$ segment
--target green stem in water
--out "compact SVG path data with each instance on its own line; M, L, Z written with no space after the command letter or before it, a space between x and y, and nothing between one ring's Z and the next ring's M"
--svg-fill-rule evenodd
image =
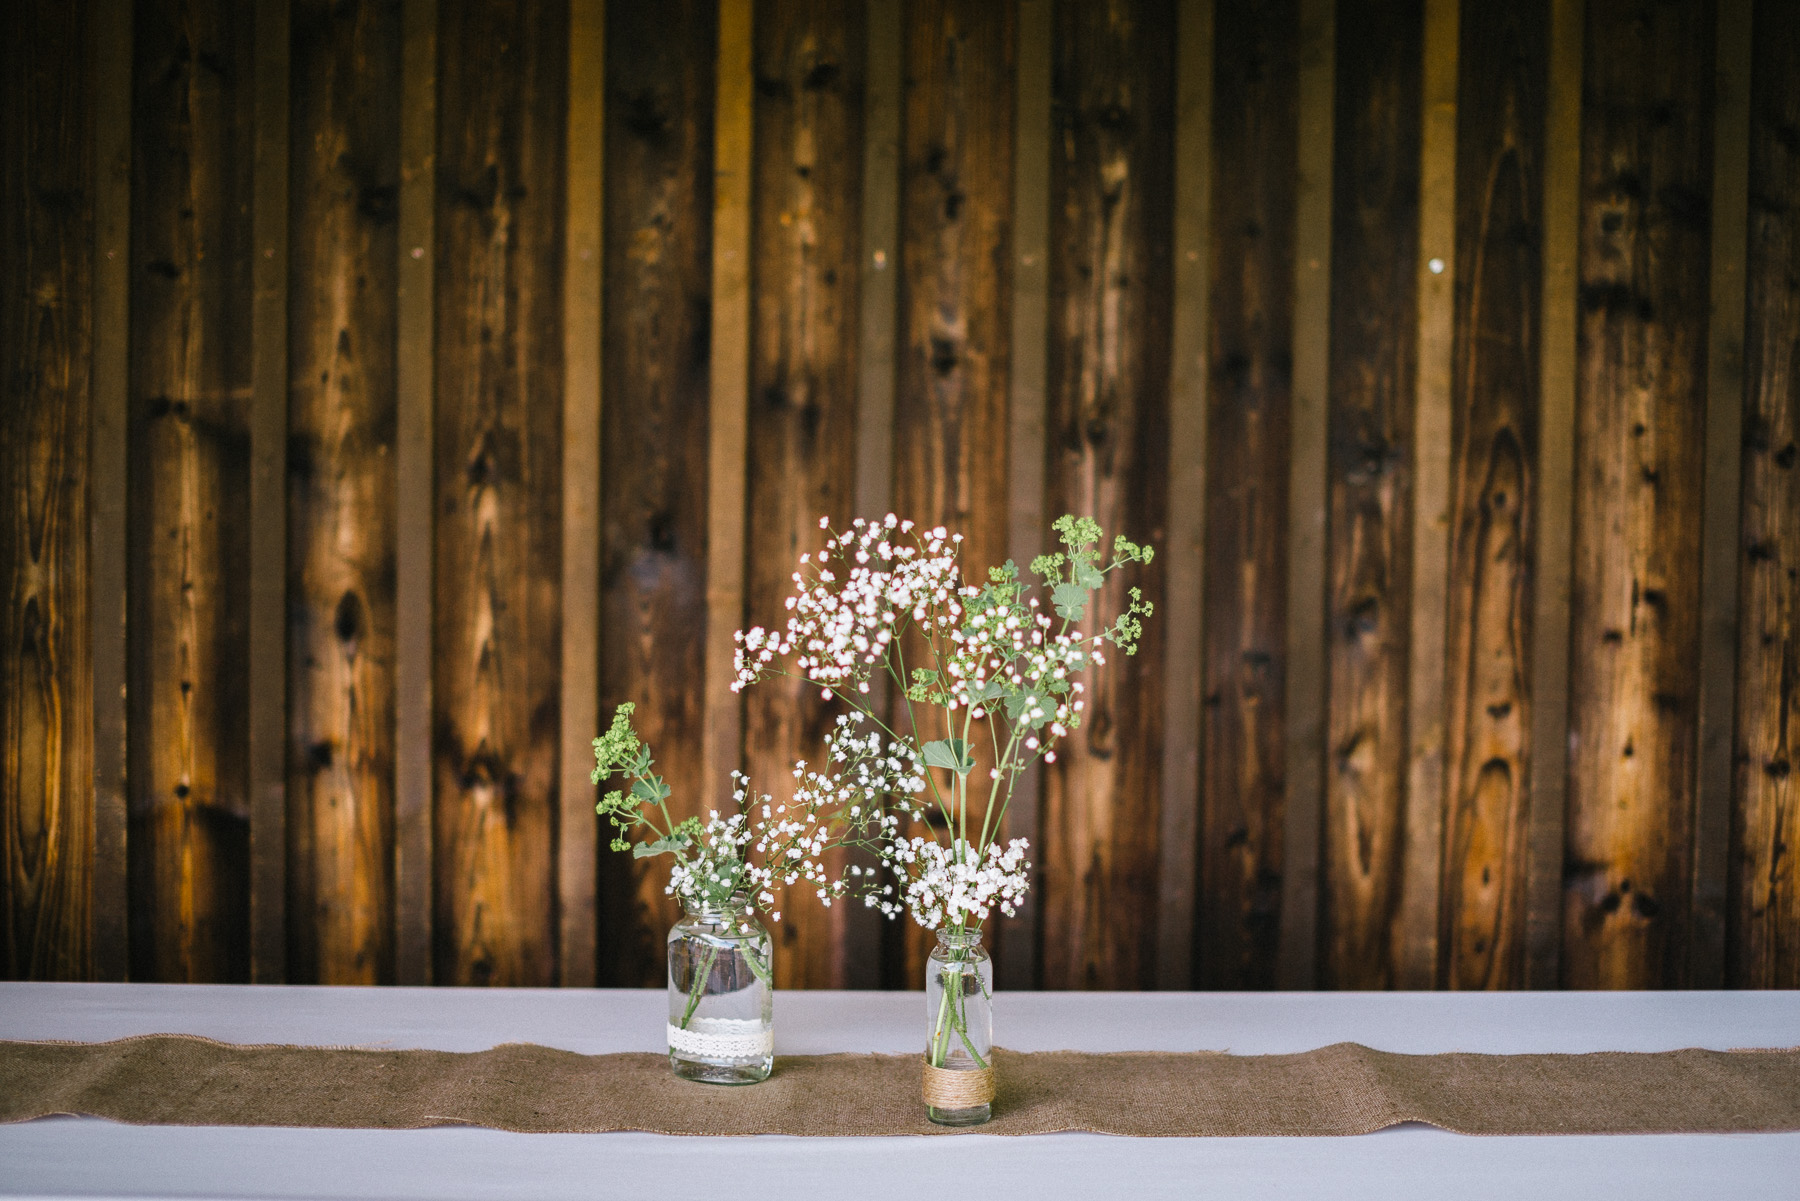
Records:
M686 1030L703 995L718 951L717 946L709 942L703 964L693 975L690 986L687 1005L680 1023L680 1028Z

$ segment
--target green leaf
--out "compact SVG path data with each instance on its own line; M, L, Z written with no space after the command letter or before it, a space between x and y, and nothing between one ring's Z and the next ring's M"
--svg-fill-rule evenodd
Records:
M926 743L923 749L925 763L929 766L952 770L964 776L975 767L973 757L968 753L964 739L944 739Z
M671 838L658 840L650 843L637 844L633 848L633 859L640 859L666 853L675 853L689 846L689 839L681 834Z
M1087 600L1087 590L1076 583L1065 582L1057 585L1052 592L1052 599L1058 616L1071 621L1079 621L1083 617Z
M1104 582L1104 576L1102 572L1094 567L1088 562L1078 561L1075 566L1074 574L1076 583L1084 589L1090 591L1100 588Z

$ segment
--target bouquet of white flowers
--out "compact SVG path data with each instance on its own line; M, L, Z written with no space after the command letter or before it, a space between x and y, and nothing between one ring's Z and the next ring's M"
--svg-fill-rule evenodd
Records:
M1012 562L988 571L985 585L966 583L957 564L962 537L941 527L924 530L891 514L879 522L856 521L841 533L822 520L826 546L801 557L785 629L739 631L734 690L775 675L801 678L850 707L827 738L822 768L796 767L799 786L787 806L763 804L755 840L787 884L804 877L824 902L855 895L892 917L903 909L940 936L928 979L927 1099L934 1119L959 1123L985 1120L991 1095L991 991L979 928L996 907L1010 917L1030 886L1024 839L1001 844L1005 815L1020 775L1036 761L1054 762L1056 744L1082 722L1084 673L1105 664L1104 643L1133 654L1151 605L1135 587L1113 621L1095 634L1079 629L1107 575L1129 564L1151 562L1152 549L1119 537L1103 559L1101 528L1091 518L1064 517L1053 523L1064 548L1031 564L1046 596L1033 595ZM834 878L823 853L838 845L871 852L881 868L852 865ZM933 1072L985 1072L980 1085L940 1078L934 1095ZM881 683L891 685L896 704L885 718L875 705ZM982 748L988 753L986 779L971 784Z

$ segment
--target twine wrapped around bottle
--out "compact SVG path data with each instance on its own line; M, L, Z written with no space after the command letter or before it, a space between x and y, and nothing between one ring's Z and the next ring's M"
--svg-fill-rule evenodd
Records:
M923 1072L922 1093L925 1104L938 1109L953 1110L966 1109L991 1103L995 1095L995 1073L992 1067L976 1069L943 1069L922 1061Z

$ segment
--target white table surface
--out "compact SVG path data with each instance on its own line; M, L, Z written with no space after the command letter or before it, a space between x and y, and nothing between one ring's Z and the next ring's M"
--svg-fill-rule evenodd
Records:
M56 1118L0 1127L0 1197L408 1198L683 1198L703 1199L911 1197L941 1191L934 1179L966 1197L1156 1197L1549 1198L1800 1197L1800 1134L1469 1138L1414 1124L1354 1138L1133 1139L1077 1134L935 1138L679 1138L644 1134L532 1135L453 1127L416 1131L133 1127L92 1119ZM1001 994L996 1001L996 1041L1016 1049L1297 1051L1347 1040L1394 1052L1563 1052L1800 1046L1800 993L1673 993L1351 994ZM0 1038L99 1040L152 1032L187 1032L235 1042L325 1043L472 1050L523 1040L587 1053L662 1049L664 1003L661 991L422 990L0 983ZM924 1023L920 993L786 993L776 997L777 1054L916 1050Z

